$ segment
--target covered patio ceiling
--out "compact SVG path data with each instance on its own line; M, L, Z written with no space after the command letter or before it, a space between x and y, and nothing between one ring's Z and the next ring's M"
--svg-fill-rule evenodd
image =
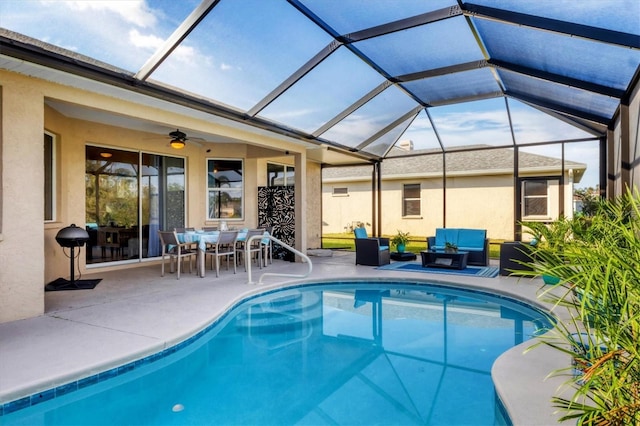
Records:
M0 67L26 73L25 63L43 65L57 74L40 71L42 78L62 80L59 71L98 82L120 96L122 89L172 106L284 136L310 147L346 154L353 160L375 161L402 151L391 149L401 141L411 141L414 151L439 152L469 149L482 145L510 147L561 140L589 140L604 136L621 105L629 102L630 92L640 78L640 3L636 0L553 1L479 0L472 2L449 0L341 0L246 0L73 2L29 2L5 0L0 5ZM562 124L554 132L527 131L527 127L541 116ZM88 114L53 100L49 103L73 116ZM93 111L90 119L110 123L119 117ZM204 135L196 135L210 141L237 142ZM160 132L156 122L153 126L137 124L147 130ZM323 162L340 162L327 156L318 159ZM542 118L537 130L548 128ZM41 25L45 18L56 25ZM166 123L169 130L180 123Z

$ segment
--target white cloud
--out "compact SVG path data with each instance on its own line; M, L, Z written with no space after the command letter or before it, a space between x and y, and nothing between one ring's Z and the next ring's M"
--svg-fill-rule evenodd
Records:
M591 137L591 135L571 125L553 117L534 110L518 110L514 115L514 130L516 134L517 141L520 143L527 142L538 142L585 138Z
M180 62L184 62L195 63L199 66L210 66L212 62L212 58L203 53L198 51L198 49L183 43L176 48L172 54Z
M145 35L141 34L138 30L134 29L129 31L129 40L133 46L142 48L155 50L159 48L164 42L164 40L154 35Z
M66 2L67 5L70 9L84 12L89 11L109 12L117 15L126 22L133 24L139 27L146 28L152 27L157 24L157 19L144 0L75 0Z
M381 125L379 121L356 114L353 114L342 121L342 122L330 129L324 134L321 137L351 146L356 146L371 136L380 129Z

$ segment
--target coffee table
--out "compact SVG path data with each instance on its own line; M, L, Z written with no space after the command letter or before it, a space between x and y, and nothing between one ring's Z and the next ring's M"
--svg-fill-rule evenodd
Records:
M438 250L436 251L421 251L422 265L424 267L433 267L453 269L464 269L467 267L468 253L467 251L447 252Z

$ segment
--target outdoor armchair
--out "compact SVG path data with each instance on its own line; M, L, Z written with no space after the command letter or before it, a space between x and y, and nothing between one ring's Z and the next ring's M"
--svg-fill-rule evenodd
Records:
M356 255L356 265L380 266L390 263L389 238L382 238L368 237L367 232L365 228L354 228Z

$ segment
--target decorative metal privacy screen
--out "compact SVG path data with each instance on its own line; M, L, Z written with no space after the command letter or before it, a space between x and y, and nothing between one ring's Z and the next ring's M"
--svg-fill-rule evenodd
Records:
M291 246L295 246L295 217L294 186L275 186L271 187L258 187L258 227L272 227L272 235L276 238ZM275 258L294 261L295 257L291 252L281 247L277 244L273 245L273 254Z

